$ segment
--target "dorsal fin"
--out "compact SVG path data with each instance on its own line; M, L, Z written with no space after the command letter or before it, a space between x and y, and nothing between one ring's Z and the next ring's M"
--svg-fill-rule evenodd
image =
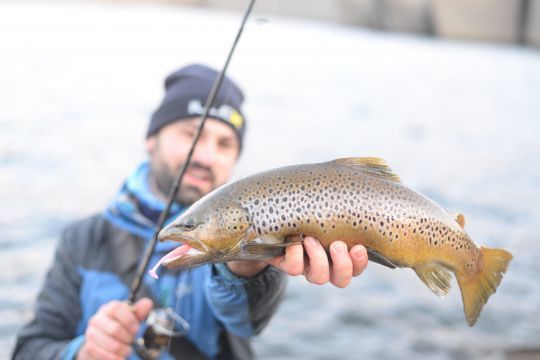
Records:
M375 157L353 157L349 158L344 158L333 160L336 164L354 167L360 170L385 179L397 182L401 182L399 176L393 172L387 165L383 159Z

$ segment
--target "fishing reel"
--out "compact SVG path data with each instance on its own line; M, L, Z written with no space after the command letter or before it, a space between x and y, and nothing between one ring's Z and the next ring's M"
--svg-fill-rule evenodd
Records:
M133 347L136 354L144 360L154 360L159 358L160 354L168 348L172 339L181 337L187 334L189 330L189 325L187 321L177 314L171 307L167 308L157 308L151 311L146 322L147 328L143 335L133 343Z

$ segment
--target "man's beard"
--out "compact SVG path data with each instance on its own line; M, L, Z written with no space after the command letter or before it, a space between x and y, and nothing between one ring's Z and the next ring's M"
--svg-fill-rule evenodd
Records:
M170 171L166 164L160 161L152 161L151 168L152 166L152 172L157 188L163 195L168 196L173 184L176 174ZM206 194L200 189L196 187L183 184L180 188L175 197L175 201L181 205L185 206L189 206ZM187 171L194 168L205 171L210 178L212 185L211 189L215 189L215 177L211 169L197 162L191 162Z

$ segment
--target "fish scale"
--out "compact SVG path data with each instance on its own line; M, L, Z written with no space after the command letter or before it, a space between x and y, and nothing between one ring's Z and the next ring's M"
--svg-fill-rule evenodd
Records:
M373 179L372 175L344 166L338 168L331 166L304 165L282 170L279 175L261 174L242 183L239 189L231 193L248 210L252 217L252 225L258 235L263 237L274 236L284 237L294 233L306 235L317 235L326 248L333 239L342 239L352 247L360 236L365 240L364 244L382 253L384 247L404 239L408 243L407 234L416 235L420 241L427 241L430 246L449 246L455 250L468 250L467 254L461 254L462 258L473 259L477 254L468 253L474 249L466 246L470 241L465 233L449 215L445 210L427 198L390 180ZM393 257L394 261L407 263L406 259L400 261L399 257L411 257L402 250ZM351 227L356 231L349 233Z
M427 197L402 185L398 176L393 173L380 158L346 158L323 163L297 165L262 172L220 187L193 204L188 210L160 233L160 240L177 240L194 248L181 256L170 256L163 260L164 265L171 268L196 266L201 264L237 260L263 259L281 254L294 235L311 235L317 237L328 252L332 240L343 240L349 248L357 244L366 246L370 259L390 267L411 267L429 288L438 295L446 295L450 288L451 273L455 274L461 290L467 322L473 326L488 298L497 288L512 256L504 250L477 246L463 229L464 217L460 214L454 216Z

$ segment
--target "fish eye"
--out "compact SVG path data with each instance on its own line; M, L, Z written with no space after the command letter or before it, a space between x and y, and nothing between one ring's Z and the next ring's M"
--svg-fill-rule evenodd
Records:
M189 222L178 224L177 227L178 227L185 231L190 231L196 228L198 226L192 221L187 221Z

